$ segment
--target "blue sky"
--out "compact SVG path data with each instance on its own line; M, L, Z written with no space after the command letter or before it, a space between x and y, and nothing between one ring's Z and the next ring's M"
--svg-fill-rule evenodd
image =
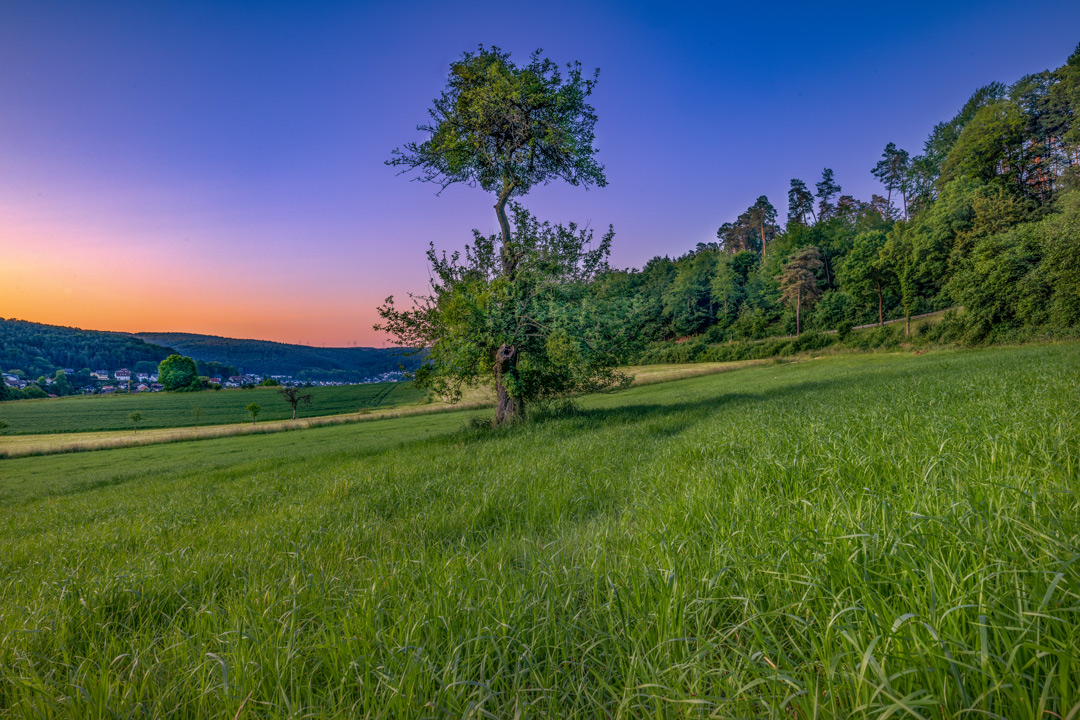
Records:
M950 118L976 87L1061 65L1080 40L1080 3L753 4L627 2L467 3L349 3L45 2L0 5L0 249L13 259L14 280L0 296L0 316L118 330L182 330L320 344L377 344L374 307L387 295L423 290L427 276L423 253L429 240L449 249L467 242L471 229L496 230L491 198L475 188L452 188L436 198L435 187L409 181L382 164L395 146L420 137L414 130L443 86L449 62L480 44L497 45L523 59L536 47L555 60L599 68L597 141L610 186L586 192L556 184L534 190L525 203L545 219L616 225L613 264L638 267L653 255L684 253L766 193L783 214L789 178L816 181L823 167L832 167L845 191L865 199L879 190L869 171L889 141L916 153L934 123Z

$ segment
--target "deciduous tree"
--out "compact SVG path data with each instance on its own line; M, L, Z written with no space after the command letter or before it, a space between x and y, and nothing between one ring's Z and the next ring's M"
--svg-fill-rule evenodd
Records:
M180 392L201 390L203 386L197 373L195 361L191 358L177 354L171 354L159 364L158 373L159 381L167 391Z
M882 255L882 250L886 243L886 233L879 230L861 233L856 237L851 251L845 258L841 266L840 277L841 285L853 296L861 300L875 299L878 307L879 325L883 325L884 292L894 283L891 266Z
M388 164L419 172L417 179L446 187L457 182L478 186L496 196L495 210L502 235L495 267L483 269L497 273L512 286L525 256L513 247L512 231L506 208L509 200L526 194L532 187L559 179L576 186L607 185L602 165L597 161L594 143L595 110L587 101L596 84L597 72L590 78L583 75L580 63L570 63L564 76L556 64L535 52L528 63L519 67L511 61L509 53L481 46L476 53L467 53L451 65L447 87L430 109L431 121L417 128L428 136L424 141L408 143L395 152ZM510 344L496 348L491 357L497 388L497 421L503 422L519 418L523 407L508 383L514 383L521 354L517 346Z
M312 393L303 393L301 389L296 387L283 387L278 390L278 394L289 404L292 410L292 419L296 421L297 415L297 406L302 403L306 405L311 403L312 397Z

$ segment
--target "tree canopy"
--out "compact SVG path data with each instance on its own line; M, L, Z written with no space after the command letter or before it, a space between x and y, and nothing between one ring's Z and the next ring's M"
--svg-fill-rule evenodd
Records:
M178 392L194 391L203 389L196 367L195 361L188 357L177 354L173 354L161 361L158 369L159 381L167 391Z
M593 107L586 101L595 87L598 69L591 78L584 76L579 62L569 63L565 77L557 64L541 56L540 49L533 53L528 63L520 67L513 63L508 52L481 46L476 53L467 52L451 65L447 86L429 111L431 122L417 126L428 137L421 142L410 142L395 151L388 164L419 172L417 179L446 187L457 182L478 186L499 196L496 208L505 241L510 235L503 209L510 198L520 197L536 185L559 179L575 186L607 185L602 166L596 159L594 128L597 118Z

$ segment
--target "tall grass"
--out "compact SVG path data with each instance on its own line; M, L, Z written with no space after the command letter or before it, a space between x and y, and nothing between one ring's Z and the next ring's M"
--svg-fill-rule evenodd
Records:
M468 429L447 415L167 446L2 462L0 470L0 711L10 716L261 717L923 717L1076 718L1080 709L1080 345L1061 345L920 356L855 356L760 368L651 386L584 400L576 413L502 431ZM392 436L393 423L427 433L424 442ZM35 462L51 467L45 488L31 482ZM286 438L295 445L284 455L273 444Z

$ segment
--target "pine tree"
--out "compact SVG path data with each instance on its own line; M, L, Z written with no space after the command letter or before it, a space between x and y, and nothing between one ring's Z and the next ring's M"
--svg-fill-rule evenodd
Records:
M777 277L781 290L781 301L795 309L796 313L796 336L801 335L801 310L803 306L809 307L822 295L817 283L816 271L823 266L819 249L813 246L807 246L794 253L784 265L781 274Z

